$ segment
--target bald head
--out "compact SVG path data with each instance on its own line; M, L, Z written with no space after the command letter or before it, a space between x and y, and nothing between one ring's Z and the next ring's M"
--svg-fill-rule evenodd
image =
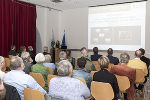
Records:
M140 50L136 50L135 52L135 56L138 58L139 58L143 55L142 54Z

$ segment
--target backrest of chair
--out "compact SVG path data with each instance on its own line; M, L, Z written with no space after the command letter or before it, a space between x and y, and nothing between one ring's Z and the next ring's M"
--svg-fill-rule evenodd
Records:
M52 68L50 67L48 67L50 74L52 74L53 76L54 73Z
M14 55L8 55L9 57L10 60L13 56Z
M45 98L42 92L40 92L40 91L27 88L24 88L24 100L45 100Z
M37 82L41 87L44 87L45 86L45 82L43 77L42 74L38 73L36 73L30 72L30 74Z
M143 70L139 69L136 69L136 78L135 83L143 83L145 79L145 72L144 74Z
M93 81L93 79L94 73L98 71L91 71L91 77Z
M92 62L94 65L96 70L99 71L101 69L99 64L98 61L92 61Z
M6 67L10 67L10 59L9 58L5 58L5 65Z
M115 97L114 96L113 90L110 84L108 83L98 82L92 81L91 86L91 93L93 97L97 100L111 100Z
M57 75L53 75L49 74L47 78L48 84L49 87L49 83L52 78L57 77L59 77Z
M83 82L83 85L84 83L87 87L86 81L84 79L78 78L76 79L81 80L79 81Z
M130 86L130 82L128 78L129 77L123 76L115 75L117 79L118 84L120 92L121 92L125 93L126 91Z

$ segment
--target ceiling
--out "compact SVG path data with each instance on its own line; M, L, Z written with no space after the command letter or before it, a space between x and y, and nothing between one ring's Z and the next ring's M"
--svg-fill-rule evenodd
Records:
M19 1L23 1L31 3L40 5L48 7L57 9L61 10L72 9L77 8L81 8L91 6L102 5L109 4L120 3L127 2L138 1L142 1L140 0L60 0L64 2L56 3L52 2L52 0L21 0Z

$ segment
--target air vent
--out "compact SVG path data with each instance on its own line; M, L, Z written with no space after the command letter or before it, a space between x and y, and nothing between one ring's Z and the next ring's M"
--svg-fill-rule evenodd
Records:
M57 3L63 2L64 1L58 0L51 0L52 2Z

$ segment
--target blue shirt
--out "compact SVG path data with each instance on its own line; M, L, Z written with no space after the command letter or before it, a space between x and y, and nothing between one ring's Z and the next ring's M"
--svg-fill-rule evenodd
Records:
M24 88L29 88L41 91L45 96L46 92L32 77L21 70L13 70L4 75L4 80L3 78L4 83L5 83L9 85L14 86L17 90L20 96L21 100L24 100Z
M70 100L85 100L86 97L87 99L90 95L90 91L87 86L83 84L80 80L73 78L69 77L65 76L67 77L56 77L51 79L49 85L49 89L50 93L49 91L50 96L54 97L58 97L67 100L65 99Z
M72 77L75 78L80 78L85 80L88 87L90 90L91 80L92 82L91 75L91 74L87 72L83 69L78 69L80 70L74 70L72 74Z
M55 69L55 64L53 63L43 63L43 65L47 67L51 67L53 69L53 73Z

